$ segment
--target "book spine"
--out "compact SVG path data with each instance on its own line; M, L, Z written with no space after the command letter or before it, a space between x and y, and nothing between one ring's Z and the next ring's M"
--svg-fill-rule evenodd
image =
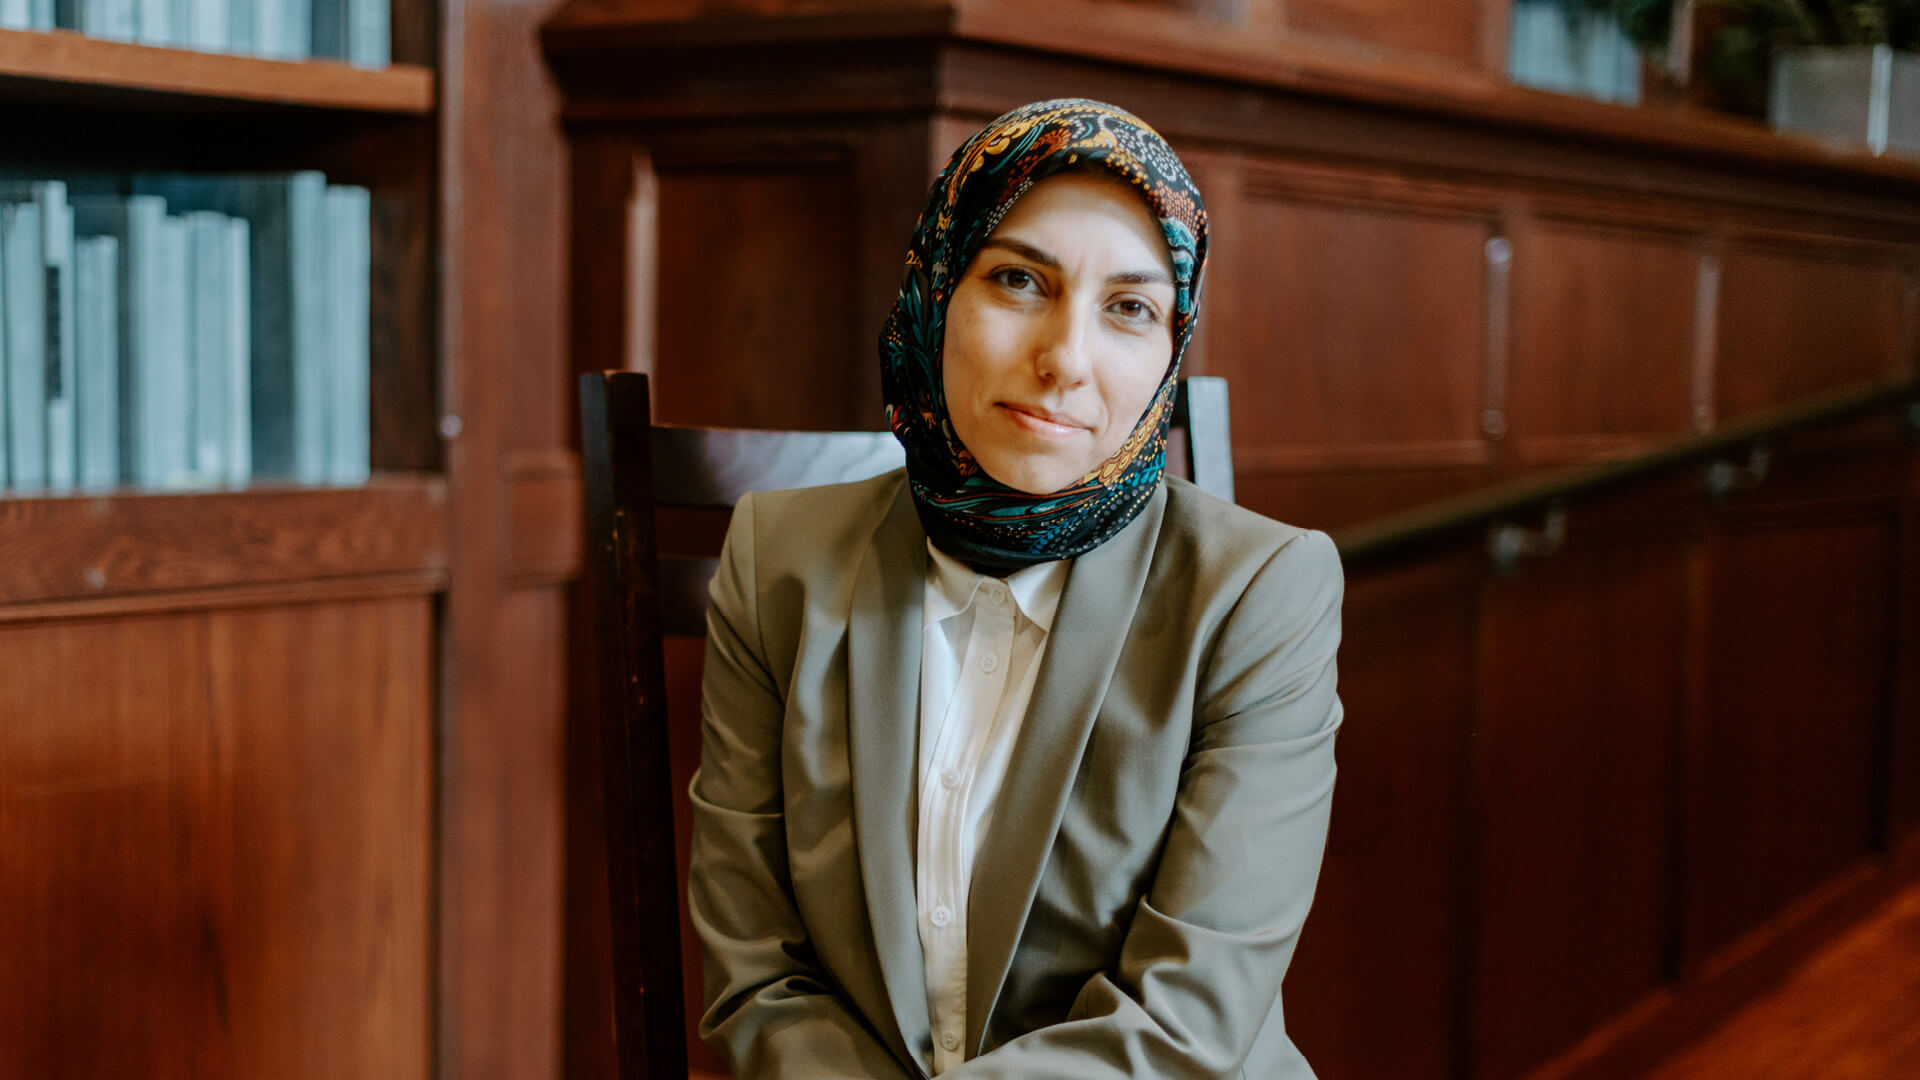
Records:
M369 331L371 200L367 188L336 185L328 189L331 295L334 308L332 354L334 358L331 471L333 482L348 485L365 483L370 477L370 335Z
M227 0L228 11L227 40L227 51L240 55L250 55L256 52L255 33L256 0Z
M287 248L292 289L293 463L294 479L304 483L323 483L329 475L332 390L330 354L334 319L327 288L326 185L323 175L312 170L285 178L289 234Z
M228 352L226 337L230 323L225 307L231 292L224 280L226 263L226 217L214 212L191 212L185 215L188 230L190 271L188 368L191 385L192 445L191 469L198 482L216 482L225 475L224 451L229 439L226 423Z
M32 29L32 14L30 0L0 0L0 28L9 29Z
M172 46L175 42L172 32L171 0L134 0L136 8L135 28L137 40L142 43L158 46Z
M10 456L9 418L10 414L8 389L9 373L8 353L9 343L7 308L7 280L8 268L6 254L4 213L0 213L0 492L8 488L13 484Z
M311 14L311 44L312 56L345 60L348 56L349 42L349 0L308 0Z
M248 483L252 477L251 367L250 226L243 218L228 218L225 234L225 278L228 288L225 310L228 318L227 351L226 403L228 442L225 452L228 483L238 486Z
M151 367L141 389L146 400L143 454L148 485L165 488L187 487L193 482L191 436L194 430L191 387L188 284L191 270L189 228L185 218L169 215L163 218L158 232L157 272L154 292Z
M0 258L4 258L7 295L7 392L9 451L13 489L34 492L44 488L47 477L46 446L45 279L39 209L34 203L10 203L0 208Z
M28 29L49 30L56 28L56 9L55 0L29 0L30 19Z
M41 220L45 314L44 321L46 374L44 380L47 421L47 484L53 492L70 492L77 482L78 456L75 404L77 390L75 316L72 275L74 228L64 182L52 181L35 185Z
M75 262L78 361L77 412L79 431L79 482L82 487L93 489L111 488L120 482L120 428L118 358L118 238L111 236L95 236L76 241Z
M231 15L229 0L186 0L188 15L187 46L195 50L213 52L227 51L229 42L229 26Z
M52 27L61 29L80 30L82 25L82 0L51 0L52 14Z
M348 59L352 64L369 67L385 67L391 63L391 11L390 0L339 0L349 7L349 36Z
M103 38L128 42L137 40L137 13L136 0L104 0L103 25L93 33Z

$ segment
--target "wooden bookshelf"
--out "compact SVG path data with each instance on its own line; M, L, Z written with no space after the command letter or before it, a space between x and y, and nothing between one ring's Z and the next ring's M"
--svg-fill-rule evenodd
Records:
M432 68L398 63L382 69L365 69L330 60L286 61L167 48L98 39L65 30L43 31L0 30L0 98L54 99L79 104L128 107L169 101L292 106L394 115L427 115L435 109L435 80Z
M219 606L276 596L307 599L402 584L416 593L438 591L446 577L445 482L433 474L377 476L365 486L336 488L259 485L242 490L195 493L113 493L0 499L0 623L47 617Z
M281 61L93 39L71 31L0 31L0 169L15 179L58 179L94 195L141 174L287 173L310 169L371 192L371 481L341 488L262 480L234 489L164 492L128 488L53 496L0 490L0 682L0 861L29 874L0 896L18 933L0 932L0 1044L9 1060L56 1061L75 1074L320 1077L352 1074L424 1080L435 1074L436 800L443 791L436 754L445 645L443 615L461 560L440 425L442 145L440 0L392 0L393 65L369 70L330 60Z

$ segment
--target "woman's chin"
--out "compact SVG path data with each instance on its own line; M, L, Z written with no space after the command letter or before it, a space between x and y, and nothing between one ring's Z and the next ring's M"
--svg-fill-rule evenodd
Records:
M1016 460L983 461L982 466L988 475L1005 486L1024 493L1041 495L1054 493L1069 488L1089 471L1075 463L1024 458Z

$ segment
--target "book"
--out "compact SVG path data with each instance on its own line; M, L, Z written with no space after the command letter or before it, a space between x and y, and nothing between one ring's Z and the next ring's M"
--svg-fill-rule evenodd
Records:
M10 454L8 429L9 425L8 392L8 366L7 355L8 347L6 291L5 285L6 269L4 234L4 222L0 220L0 490L4 490L11 485Z
M227 37L227 51L241 55L252 55L255 51L255 12L261 0L227 0L228 12Z
M39 206L31 202L0 203L0 287L6 291L6 365L10 482L14 491L41 491L47 483L45 374L46 356L43 245Z
M43 330L46 340L46 389L47 487L54 492L70 492L77 482L78 452L76 418L77 366L73 285L72 279L74 227L64 182L46 181L29 185L41 212L42 257L45 279L43 295L46 305Z
M141 43L158 46L173 46L177 40L173 37L172 0L134 0L136 12L135 20L136 40Z
M370 340L371 194L365 187L334 185L327 188L328 243L332 386L329 478L336 484L364 484L370 476Z
M232 295L226 279L229 261L226 216L217 212L193 211L184 215L189 244L188 344L187 366L191 397L191 469L198 483L217 483L225 478L227 467L225 453L230 441L227 413L231 319L227 307Z
M114 488L120 482L121 448L118 323L119 319L119 240L112 235L77 237L74 254L77 372L76 410L79 451L78 482L83 489Z
M156 486L160 482L149 466L156 454L165 456L159 445L173 434L164 428L172 420L160 412L167 396L158 389L161 308L163 293L160 233L165 216L165 201L157 196L139 195L128 198L104 195L82 195L73 200L77 234L83 237L112 237L117 248L115 321L116 325L120 472L125 482Z
M189 228L183 216L162 215L157 232L154 278L154 318L150 331L151 368L140 389L144 399L145 428L140 465L141 482L146 486L173 490L194 485L197 479L193 469L189 286L191 266Z
M0 29L33 29L32 9L30 0L0 0Z
M137 193L163 196L172 212L207 210L245 219L250 225L252 475L317 483L327 480L330 457L328 447L332 389L326 311L326 182L321 172L309 171L290 174L243 174L224 176L143 175L133 178Z
M228 292L224 307L229 321L226 360L228 371L225 381L228 396L226 404L228 442L225 452L227 483L242 486L252 478L251 256L251 228L244 218L227 217L224 230L225 280Z
M42 280L38 294L43 309L36 321L43 350L43 369L40 384L44 447L41 483L54 492L71 491L76 481L77 451L74 411L75 376L73 283L72 278L73 222L63 181L0 181L0 203L32 203L37 209L38 249ZM30 408L24 402L15 402L15 409Z
M109 40L134 41L138 38L136 0L83 0L80 15L80 30L87 35Z
M200 51L219 52L228 51L231 14L230 0L186 0L186 28L185 47ZM250 2L250 0L233 0L233 2Z
M27 28L38 30L50 30L56 28L56 0L28 0L29 20Z
M313 25L313 0L255 0L256 6L254 11L255 29L254 54L262 57L284 59L305 59L314 55L312 47Z
M391 14L389 0L309 0L312 9L313 27L311 40L312 56L342 59L359 67L381 67L390 63Z

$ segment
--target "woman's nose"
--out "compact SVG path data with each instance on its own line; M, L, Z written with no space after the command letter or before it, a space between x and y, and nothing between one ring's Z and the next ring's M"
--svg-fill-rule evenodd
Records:
M1084 305L1071 302L1061 302L1051 306L1040 328L1035 351L1036 374L1045 382L1052 382L1064 387L1074 387L1086 382L1091 376L1091 320L1082 310Z

